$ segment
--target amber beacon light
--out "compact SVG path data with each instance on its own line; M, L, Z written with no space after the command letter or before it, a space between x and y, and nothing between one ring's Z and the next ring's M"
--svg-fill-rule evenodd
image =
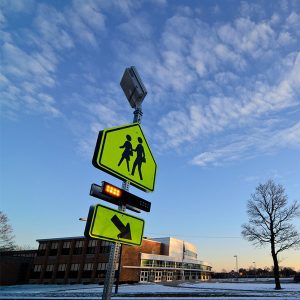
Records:
M127 208L131 207L148 212L150 212L151 206L151 202L148 201L117 187L107 182L103 181L102 186L95 184L91 185L90 195L94 197L98 198L119 206L124 204Z
M120 198L122 194L122 190L121 189L114 186L106 182L103 182L103 187L102 185L103 191L103 193L109 196Z

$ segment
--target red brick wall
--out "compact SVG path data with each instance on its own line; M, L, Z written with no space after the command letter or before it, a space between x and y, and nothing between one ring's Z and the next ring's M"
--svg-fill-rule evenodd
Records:
M133 246L123 245L122 248L121 271L120 278L120 282L138 282L140 274L140 269L130 268L123 268L123 266L140 266L141 258L141 253L156 254L161 254L161 243L155 241L147 240L143 240L142 245L140 246Z

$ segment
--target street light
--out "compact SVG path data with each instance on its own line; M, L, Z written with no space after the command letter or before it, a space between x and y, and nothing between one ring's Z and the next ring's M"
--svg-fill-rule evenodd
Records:
M254 271L255 281L257 280L256 273L256 262L254 261L253 263L254 267Z
M236 267L237 277L237 281L239 276L238 263L238 257L239 256L235 255L234 256L236 260Z

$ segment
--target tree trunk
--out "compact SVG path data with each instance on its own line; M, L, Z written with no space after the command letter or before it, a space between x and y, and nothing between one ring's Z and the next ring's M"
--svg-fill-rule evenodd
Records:
M277 255L275 251L275 247L274 238L271 237L271 250L273 261L274 266L274 270L275 288L276 290L280 290L281 288L279 272L279 267L278 262Z
M275 289L277 290L281 289L280 278L279 271L279 267L278 262L277 255L272 253L273 260L274 264L274 271L275 285Z

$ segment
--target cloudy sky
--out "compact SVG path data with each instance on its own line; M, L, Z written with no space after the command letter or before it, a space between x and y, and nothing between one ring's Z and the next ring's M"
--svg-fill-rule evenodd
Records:
M271 178L284 185L291 201L299 200L300 184L300 6L298 1L166 1L162 0L136 1L127 0L119 1L32 1L0 0L1 72L0 76L1 124L1 206L8 215L19 243L35 245L34 240L40 238L83 235L84 225L77 219L87 214L89 206L97 201L88 196L90 184L104 180L120 185L119 181L92 167L91 162L98 131L110 127L132 123L132 111L120 87L119 82L126 67L136 66L148 91L143 106L142 126L158 165L155 193L147 194L132 188L131 191L152 202L152 212L140 214L146 221L145 234L149 236L175 236L195 243L199 249L199 258L211 262L215 269L233 269L235 264L234 255L240 256L240 264L247 268L255 260L258 266L272 265L268 255L270 249L256 249L240 237L241 224L247 221L246 203L257 184ZM282 264L300 269L300 264L296 260L296 250L283 253ZM300 230L299 219L294 222Z

